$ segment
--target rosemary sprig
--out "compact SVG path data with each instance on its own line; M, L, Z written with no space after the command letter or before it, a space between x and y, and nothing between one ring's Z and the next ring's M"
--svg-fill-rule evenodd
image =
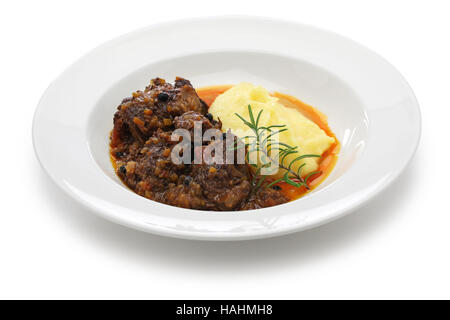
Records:
M268 176L261 174L261 169L270 167L273 163L286 171L282 178L277 179L264 186L268 188L280 182L285 182L290 185L297 187L304 187L309 190L308 181L314 175L320 173L319 171L309 173L304 179L301 175L301 170L307 163L301 164L296 172L292 168L294 163L303 159L317 157L321 155L311 154L300 155L288 163L284 162L289 155L299 154L298 147L289 145L278 141L274 141L274 137L288 130L287 125L281 125L259 126L259 122L263 111L261 109L255 119L251 106L252 105L248 105L249 121L237 113L234 114L241 119L245 125L249 127L254 134L242 138L246 140L244 144L247 150L246 157L246 161L255 168L255 172L253 176L252 183L254 192L256 192L264 183ZM255 164L250 162L250 152L255 152L262 153L260 157L266 161L259 161ZM273 158L273 154L278 151L279 161Z

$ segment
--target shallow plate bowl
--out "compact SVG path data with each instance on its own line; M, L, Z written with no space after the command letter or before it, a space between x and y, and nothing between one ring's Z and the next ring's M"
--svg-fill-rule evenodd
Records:
M127 34L98 47L77 61L52 83L43 96L36 111L33 126L33 138L36 153L42 166L54 182L72 197L103 217L126 226L156 234L181 238L211 240L239 240L269 237L304 230L342 217L363 204L389 185L405 168L415 152L419 140L421 125L419 108L413 92L399 72L377 54L346 38L314 27L269 19L245 17L222 17L187 20L156 25ZM177 75L189 79L195 87L235 83L246 81L264 86L270 90L290 94L317 108L328 116L329 123L342 145L338 162L332 173L319 187L302 198L280 206L244 212L205 212L172 207L140 197L125 187L115 175L108 154L109 137L114 112L121 99L146 86L152 78L159 76L171 82Z

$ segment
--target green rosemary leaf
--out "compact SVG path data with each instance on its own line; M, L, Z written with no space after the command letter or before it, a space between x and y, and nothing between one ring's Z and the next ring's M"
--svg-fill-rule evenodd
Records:
M281 182L282 180L283 182L283 178L278 178L280 179L277 179L272 182L266 186L266 188L270 188L271 187L277 183Z
M298 153L298 151L296 150L290 149L292 150L288 150L284 152L282 157L281 158L280 162L283 163L284 163L285 158L289 155L292 154Z
M262 168L267 168L271 166L272 162L268 162L264 164L263 163ZM272 160L268 159L266 160L270 161Z
M262 167L259 167L256 171L254 175L255 177L259 176L260 173L262 169Z
M288 176L289 172L286 172L283 177L283 181L293 186L298 187L302 186L304 184L297 183L289 178Z
M268 135L267 136L264 140L263 138L263 143L269 139L273 136L277 134L281 133L288 130L289 129L286 128L276 131L273 132Z
M299 147L297 146L293 147L285 143L279 142L278 143L279 145L284 146L287 148L292 149L296 149Z
M298 148L296 147L292 147L284 143L280 142L273 142L272 145L277 146L274 150L280 150L280 153L284 153L290 150L294 150Z
M267 177L268 176L262 176L258 181L257 185L255 187L255 192L260 188L262 184L265 180Z
M259 127L266 130L270 132L273 131L270 129L274 128L277 128L286 127L286 125L271 125L267 127L262 126L264 127Z
M300 165L297 171L297 176L300 177L301 177L301 173L300 173L302 168L306 165L306 163L302 163L304 164Z
M321 173L321 171L314 171L316 172L312 172L307 175L304 179L305 183L308 183L308 181L312 176L316 174Z
M256 127L256 125L253 114L252 109L250 103L248 106L248 109L250 120L253 126Z
M257 117L256 121L256 125L254 126L258 127L259 122L261 114L262 114L263 110L264 109L261 109L258 114Z
M293 164L297 161L307 158L316 157L320 157L319 155L311 154L304 154L306 155L302 155L296 158L292 161L291 162L288 167L289 170Z
M241 116L239 114L235 113L235 115L239 117L245 124L251 128L252 126L252 124L246 120Z

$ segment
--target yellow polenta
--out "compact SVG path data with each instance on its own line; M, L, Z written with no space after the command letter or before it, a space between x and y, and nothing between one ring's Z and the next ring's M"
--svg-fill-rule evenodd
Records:
M245 119L249 119L248 106L250 104L255 118L261 109L263 111L258 126L281 125L286 125L288 130L279 134L279 141L292 146L298 146L298 153L288 156L283 163L288 164L294 159L300 155L307 154L314 154L321 155L325 151L335 142L334 138L330 137L316 124L307 118L299 111L285 106L278 102L278 98L270 96L269 92L265 88L248 83L240 83L218 96L211 106L209 112L213 114L214 118L219 118L222 122L224 131L230 130L236 135L241 138L249 134L249 128L234 114L237 113ZM306 163L301 172L303 176L318 169L319 158L308 158L295 162L291 169L296 171L301 164ZM283 170L279 170L277 176L284 174Z

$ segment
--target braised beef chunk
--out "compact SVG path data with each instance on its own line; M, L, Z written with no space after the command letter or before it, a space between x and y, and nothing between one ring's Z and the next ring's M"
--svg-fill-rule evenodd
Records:
M216 150L215 146L219 146L222 151L222 161L217 162L207 161L212 164L206 164L204 160L202 164L193 164L191 176L203 189L203 193L206 199L211 202L220 210L234 210L247 199L250 194L251 188L249 171L246 164L224 164L227 150L223 140L212 141L207 147L201 147L204 150L209 147L213 150ZM214 156L214 152L210 153Z
M162 79L157 78L152 80L149 86L143 91L137 91L133 93L132 97L124 99L120 105L114 117L114 129L112 137L112 145L116 146L122 141L137 141L142 144L159 128L165 130L169 130L173 129L173 121L176 116L179 116L189 111L194 111L204 115L207 111L207 106L200 99L189 81L178 77L174 86Z
M119 171L118 174L127 185L139 194L149 198L155 197L155 194L163 192L171 185L175 185L180 183L184 177L183 176L187 166L183 163L177 164L171 161L171 154L173 147L178 143L175 141L171 141L171 132L166 132L159 129L148 139L137 155L127 162L117 161L118 166L120 170L119 164L125 165L126 172Z
M241 210L248 210L257 209L274 206L288 202L288 199L281 193L277 190L272 189L263 187L263 188L258 189L258 191L250 196L240 209Z
M209 210L213 210L215 209L212 205L208 203L203 194L203 191L200 185L196 183L193 183L188 186L183 184L175 186L170 188L157 200L164 203L171 205L189 209Z
M215 129L220 130L222 126L220 121L211 120L201 114L197 112L192 111L188 111L182 115L175 118L174 123L175 129L184 129L188 130L191 134L191 142L194 138L194 130L195 122L201 123L202 135L206 130L211 129Z
M288 201L279 191L263 188L256 192L252 192L251 177L247 164L224 164L218 160L200 164L193 163L177 164L171 160L172 149L180 142L172 134L175 129L187 129L193 138L194 122L201 122L202 134L208 129L222 129L221 121L213 119L212 115L207 113L208 106L200 99L189 81L178 77L173 86L162 79L156 77L144 91L136 91L132 97L123 100L114 116L114 128L111 135L111 153L116 161L118 175L126 185L140 195L153 200L175 206L193 209L222 211L255 209L283 203ZM192 151L191 161L194 161L194 153L198 153L201 160L206 152L213 150L212 155L219 149L224 160L229 152L221 138L205 142Z

